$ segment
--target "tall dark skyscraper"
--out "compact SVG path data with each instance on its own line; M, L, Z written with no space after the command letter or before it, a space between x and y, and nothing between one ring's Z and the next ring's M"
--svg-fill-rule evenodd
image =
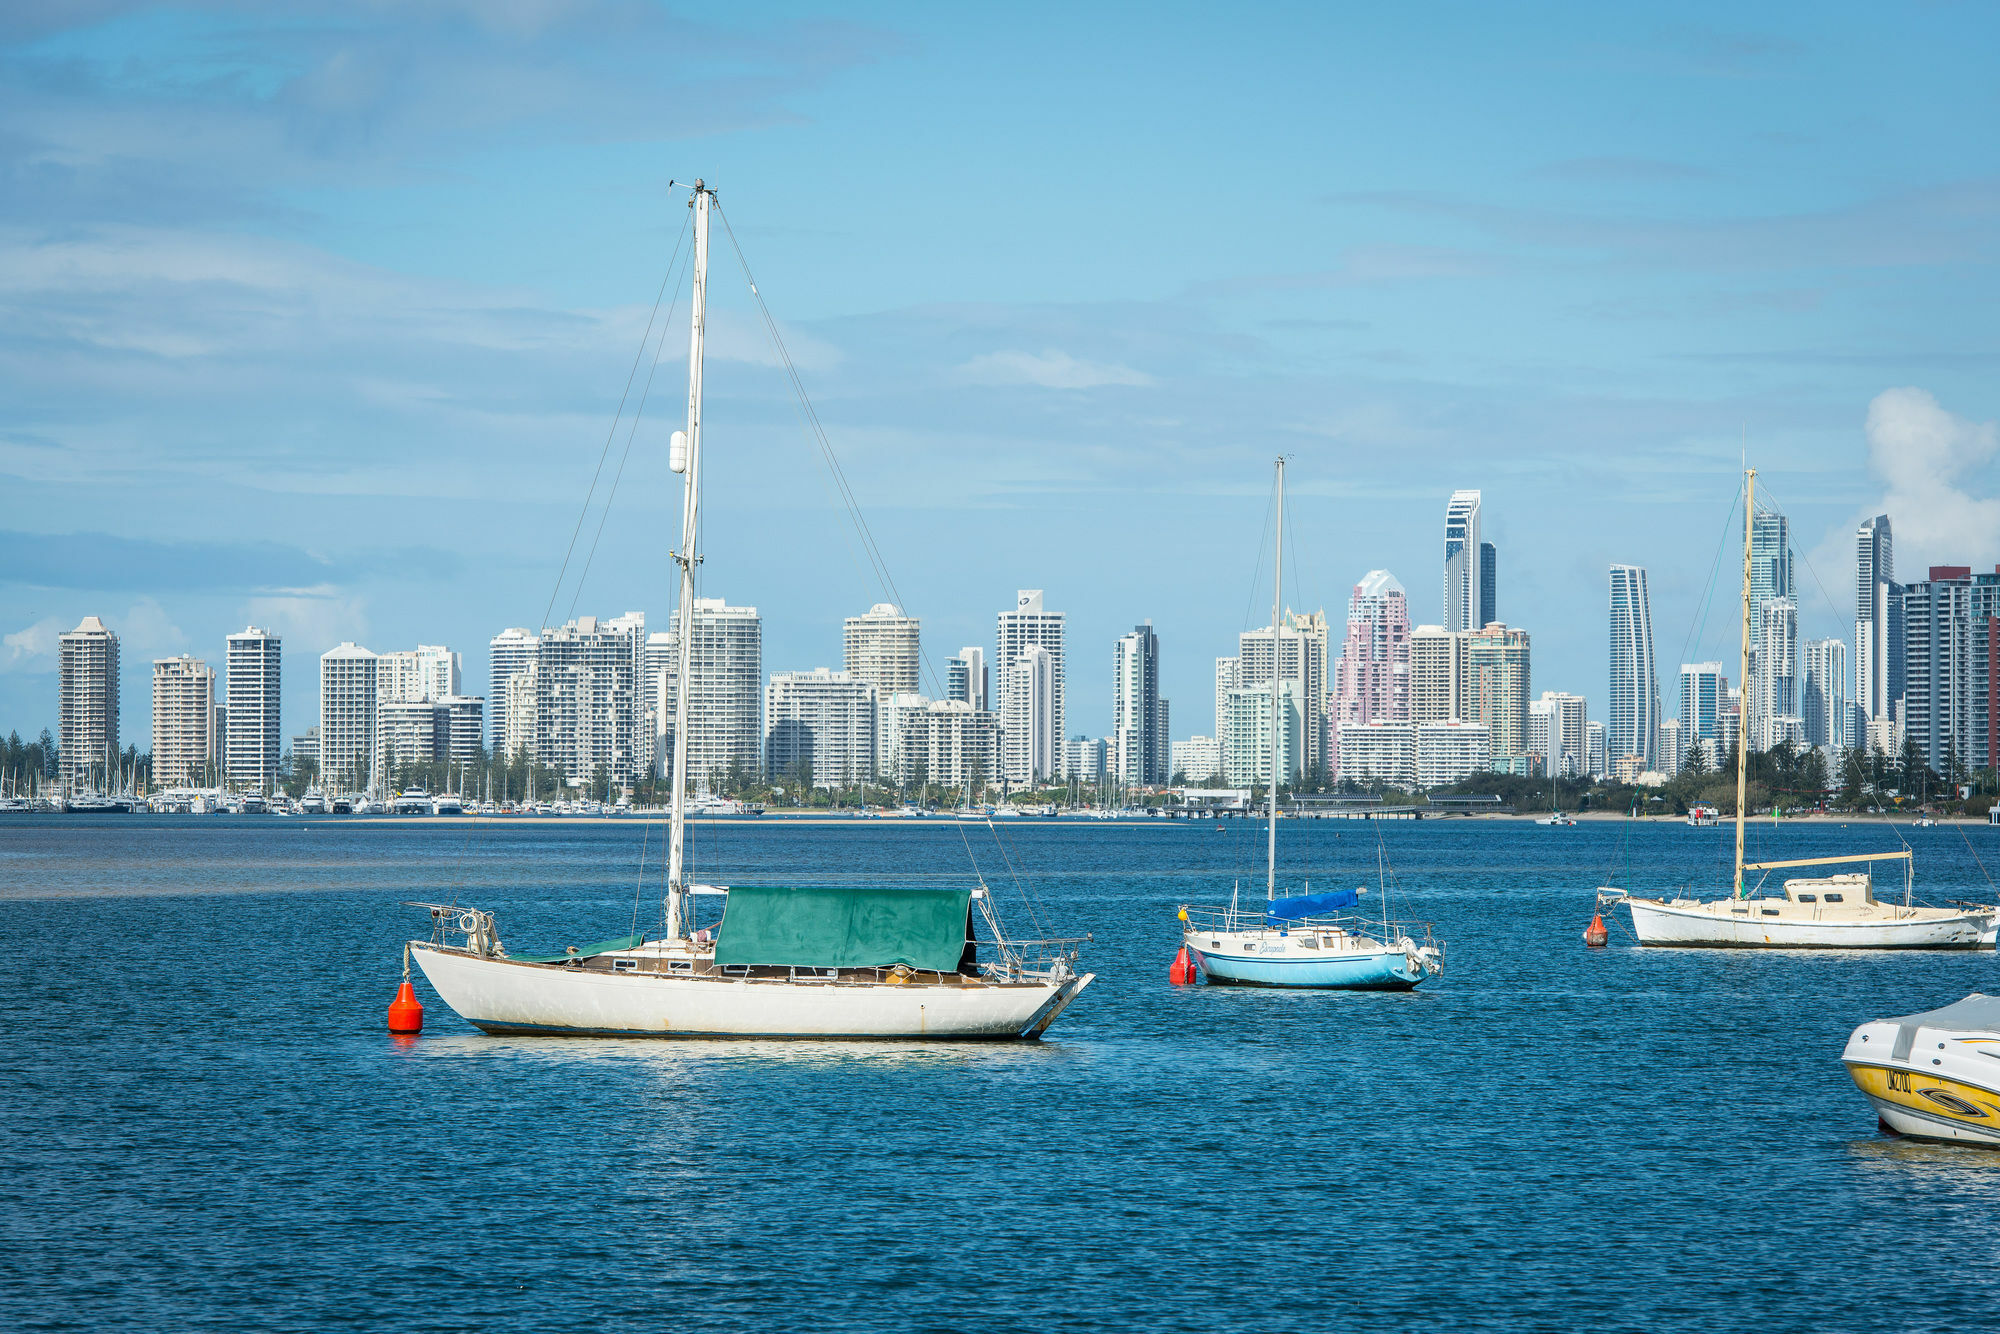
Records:
M1478 625L1482 627L1500 620L1497 607L1497 549L1492 542L1482 541L1479 546L1480 566L1480 588Z

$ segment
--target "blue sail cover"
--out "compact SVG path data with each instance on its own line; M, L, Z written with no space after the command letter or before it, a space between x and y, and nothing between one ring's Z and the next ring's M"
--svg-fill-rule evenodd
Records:
M1282 898L1271 901L1267 907L1267 918L1280 921L1295 920L1357 906L1360 901L1356 890L1337 890L1328 892Z

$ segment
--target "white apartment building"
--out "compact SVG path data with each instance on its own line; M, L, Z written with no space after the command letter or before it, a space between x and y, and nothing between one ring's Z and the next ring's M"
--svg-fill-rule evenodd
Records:
M672 716L663 707L672 696L665 680L676 668L674 636L664 631L649 633L642 650L640 673L640 730L643 742L643 766L646 772L664 777L672 759L662 746L673 724Z
M376 781L373 771L380 703L377 673L377 655L348 641L320 656L320 783L329 795L361 791Z
M440 757L456 765L471 765L479 763L484 742L484 699L476 696L447 695L431 701L440 711L439 726L444 729L445 737L437 743Z
M1469 632L1445 630L1442 626L1427 625L1414 628L1410 637L1410 717L1412 722L1422 723L1469 718L1473 711L1469 682Z
M1326 763L1331 757L1324 753L1330 740L1326 712L1328 690L1327 653L1327 630L1324 615L1317 613L1308 616L1286 613L1282 636L1276 636L1282 643L1282 663L1277 671L1280 678L1297 684L1303 710L1303 765L1309 767ZM1274 633L1267 627L1240 633L1234 688L1258 687L1272 679Z
M1185 740L1173 742L1171 748L1171 775L1190 785L1198 785L1220 776L1222 771L1220 750L1216 738L1201 736L1193 736Z
M227 636L227 728L224 771L227 784L231 790L270 795L277 790L282 744L280 717L281 691L281 639L275 633L250 625L244 631Z
M1792 597L1775 596L1765 600L1758 606L1758 632L1752 666L1756 688L1752 695L1752 744L1759 749L1771 749L1781 736L1803 731L1799 677L1798 605Z
M892 695L921 693L922 665L919 618L906 616L896 604L884 602L872 605L866 613L844 620L844 669L848 676L875 686L878 707ZM887 728L885 720L879 720L875 732L880 751L873 761L882 772L893 772L896 735Z
M1000 769L1000 725L997 716L961 700L925 701L922 707L902 713L898 778L904 785L932 784L945 788L977 791L993 780Z
M874 778L877 753L878 699L876 685L851 674L823 668L810 671L774 673L770 678L765 701L766 735L764 749L767 772L773 779L790 780L797 766L809 765L814 786L834 788L852 785Z
M59 707L60 775L65 789L71 793L95 790L110 792L118 786L115 776L119 753L120 641L96 616L86 616L76 629L59 636Z
M514 752L509 737L533 736L532 728L524 733L511 727L507 702L513 697L508 690L509 678L535 664L539 636L526 628L516 627L504 630L489 642L489 687L486 697L491 703L491 746L496 758L512 759ZM525 743L532 753L532 739Z
M384 785L396 783L398 769L411 764L428 764L440 758L439 707L430 700L385 699L378 701L376 766Z
M209 764L216 758L213 730L215 673L206 663L189 655L154 660L152 692L152 775L154 787L206 786Z
M713 783L734 768L753 775L761 770L763 679L761 618L755 606L730 606L721 598L694 599L694 637L691 661L692 685L689 696L688 773L698 789ZM656 751L660 775L667 776L672 766L672 735L677 704L677 681L671 668L661 674ZM669 621L669 652L678 654L679 611Z
M1662 720L1659 730L1658 753L1656 767L1659 772L1671 776L1678 773L1685 762L1686 754L1683 744L1680 721L1676 718Z
M539 700L541 693L541 683L538 668L531 662L527 667L510 673L504 682L506 697L497 713L504 718L504 731L494 736L498 752L510 762L517 756L536 758L540 731Z
M626 785L640 775L639 760L645 748L638 732L642 710L637 690L645 635L644 613L632 612L617 618L580 617L542 632L536 647L536 741L532 752L538 762L562 775L573 786L589 784L601 766L617 785Z
M1048 768L1039 775L1048 776L1060 760L1055 744L1066 735L1066 696L1065 614L1046 610L1043 590L1018 590L1016 608L997 615L995 670L999 695L998 708L1003 734L1003 768L1010 781L1029 781L1014 777L1021 769L1016 757L1046 749ZM1033 711L1014 704L1009 695L1015 682L1022 679L1010 672L1032 646L1047 652L1051 685L1048 726L1035 739L1017 742L1007 737L1014 716L1029 717Z
M1059 747L1061 722L1059 665L1053 654L1040 644L1026 644L1001 674L1003 707L1001 718L1004 753L1001 772L1009 782L1023 785L1041 782L1058 775L1062 756Z
M947 660L946 699L955 701L971 703L976 711L987 712L992 710L989 675L984 650L975 646L965 646L955 656Z
M1272 770L1272 684L1232 689L1225 704L1229 718L1230 747L1223 755L1224 779L1233 786L1268 783ZM1279 703L1277 769L1280 783L1294 781L1301 775L1304 756L1304 709L1297 680L1282 680L1276 684Z
M885 697L877 695L877 775L885 781L902 781L898 776L902 773L902 740L907 719L911 714L922 711L934 701L918 692L897 692Z
M383 701L431 701L459 694L461 681L461 655L445 646L420 645L415 649L378 654L378 685Z
M1592 778L1601 778L1608 775L1607 746L1605 725L1600 721L1589 721L1586 725L1586 761L1587 771Z
M1417 774L1417 785L1427 790L1451 785L1491 769L1491 745L1489 729L1483 724L1451 719L1414 724Z
M1339 730L1339 747L1342 779L1366 785L1377 783L1404 789L1411 789L1418 783L1417 725L1409 722L1379 720L1371 722L1342 724Z
M847 618L844 623L844 669L848 677L874 685L879 697L895 693L912 693L921 691L920 618L906 616L895 603L876 603L863 615Z
M1100 783L1113 772L1112 758L1115 753L1110 739L1075 736L1064 742L1062 777L1086 787Z
M1539 699L1528 704L1528 754L1539 758L1542 773L1568 777L1578 776L1587 772L1586 699L1571 693L1544 691Z
M1231 748L1229 728L1229 694L1239 687L1239 658L1233 657L1218 657L1215 661L1214 686L1216 739L1224 764Z
M1853 712L1848 702L1847 644L1839 638L1807 640L1803 647L1802 698L1801 711L1807 743L1817 747L1842 748L1853 744L1850 732ZM1838 764L1830 772L1838 773Z

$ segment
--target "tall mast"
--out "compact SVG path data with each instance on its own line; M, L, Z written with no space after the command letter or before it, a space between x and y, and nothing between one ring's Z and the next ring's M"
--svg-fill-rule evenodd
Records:
M1282 665L1282 624L1281 617L1284 505L1284 460L1281 455L1276 461L1276 531L1274 573L1273 634L1273 665L1270 685L1271 759L1269 778L1269 822L1267 844L1267 899L1275 898L1275 855L1281 696L1279 682Z
M1755 469L1746 471L1744 556L1743 563L1740 693L1738 716L1738 752L1733 897L1743 897L1743 878L1747 757L1747 718L1750 702L1749 666L1752 607L1752 548L1755 478Z
M676 689L666 929L669 938L678 939L687 934L684 909L687 893L684 862L685 810L689 707L694 626L694 571L698 562L703 356L710 206L714 192L697 179L688 205L694 210L694 237L688 410L684 449L685 479L681 549L672 555L680 569L675 675Z

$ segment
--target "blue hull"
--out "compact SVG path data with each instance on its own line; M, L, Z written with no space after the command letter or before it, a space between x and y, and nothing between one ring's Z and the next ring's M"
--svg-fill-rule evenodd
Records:
M1195 961L1210 983L1299 988L1366 990L1411 990L1424 978L1421 970L1412 969L1401 950L1340 958L1257 958L1191 950Z

